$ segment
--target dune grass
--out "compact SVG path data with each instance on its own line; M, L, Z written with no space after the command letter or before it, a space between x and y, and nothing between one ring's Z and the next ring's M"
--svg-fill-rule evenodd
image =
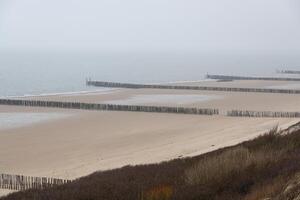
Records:
M269 149L265 149L261 151L252 152L247 148L242 146L234 149L227 150L219 155L211 157L207 157L203 159L198 163L186 170L185 175L187 184L191 184L208 185L212 183L218 183L226 182L226 180L231 179L235 176L238 176L244 172L252 168L256 168L256 170L262 169L268 165L273 163L278 162L283 154L283 152L279 151L273 151Z

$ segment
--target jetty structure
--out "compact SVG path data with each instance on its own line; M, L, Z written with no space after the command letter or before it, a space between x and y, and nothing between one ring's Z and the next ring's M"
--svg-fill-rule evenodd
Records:
M172 85L150 84L141 84L127 83L113 82L97 81L93 81L89 79L89 80L86 81L86 85L89 86L102 87L115 88L119 88L140 89L165 89L186 90L194 90L211 91L232 92L244 92L265 93L272 93L291 94L300 94L300 90L282 89L260 88L246 88L230 87L226 87L204 86L192 86L176 85Z
M296 70L277 70L277 73L286 74L299 74L300 76L300 71Z
M300 78L296 78L278 77L262 77L244 76L239 76L221 75L216 75L208 74L207 73L206 78L210 79L223 80L257 80L274 81L300 81Z

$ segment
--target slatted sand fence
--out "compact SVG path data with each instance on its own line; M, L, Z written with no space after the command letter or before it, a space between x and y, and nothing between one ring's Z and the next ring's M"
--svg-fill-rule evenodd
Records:
M227 116L234 117L248 117L265 118L300 118L300 112L283 112L265 111L256 111L238 110L229 110L231 111L227 111Z
M264 93L271 93L292 94L300 94L300 90L281 89L259 88L250 88L228 87L222 87L200 86L193 86L173 85L169 85L147 84L141 84L123 83L115 82L93 81L89 80L85 83L89 86L102 87L115 88L119 88L140 89L165 89L186 90L194 90L211 91L232 92L243 92Z
M219 115L219 109L203 108L195 108L177 107L155 106L130 105L125 105L103 104L90 103L70 102L46 101L32 100L10 99L0 99L0 105L22 106L33 107L47 107L52 108L75 109L89 110L114 111L119 111L142 112L166 113L181 114L205 115Z
M41 189L50 187L64 184L72 182L70 181L72 180L54 178L44 177L37 177L20 175L4 174L0 174L0 189L18 190L37 189Z
M300 78L296 78L278 77L260 77L242 76L237 76L219 75L211 75L209 74L205 76L210 79L225 80L257 80L274 81L300 81Z

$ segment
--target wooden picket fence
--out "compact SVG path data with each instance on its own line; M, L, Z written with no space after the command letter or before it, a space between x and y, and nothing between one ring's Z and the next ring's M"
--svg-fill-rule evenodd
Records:
M219 115L219 109L199 108L194 108L176 107L154 106L127 105L102 104L89 103L69 102L47 101L30 100L10 99L0 99L0 105L28 106L31 107L49 107L54 108L75 109L92 110L115 111L120 111L143 112L167 113L182 114L206 115Z
M44 177L36 177L20 175L2 174L0 174L0 189L17 190L37 189L41 189L50 187L64 184L69 183L72 181L70 180L63 179Z
M279 77L253 77L239 76L235 76L219 75L209 75L209 73L206 77L210 79L225 80L258 80L275 81L300 81L300 78L295 78Z
M194 86L172 85L167 85L147 84L143 84L121 83L115 82L93 81L89 80L85 83L89 86L101 87L120 88L141 89L167 89L188 90L196 90L211 91L232 92L244 92L265 93L272 93L293 94L300 94L300 90L279 89L263 88L240 88L222 87L200 86Z

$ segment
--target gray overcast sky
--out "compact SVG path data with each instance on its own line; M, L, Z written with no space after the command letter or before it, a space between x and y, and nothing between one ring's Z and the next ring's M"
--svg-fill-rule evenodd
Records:
M46 0L0 0L0 49L4 50L13 49L47 49L82 50L173 50L209 51L247 51L255 51L295 53L300 53L300 0Z

